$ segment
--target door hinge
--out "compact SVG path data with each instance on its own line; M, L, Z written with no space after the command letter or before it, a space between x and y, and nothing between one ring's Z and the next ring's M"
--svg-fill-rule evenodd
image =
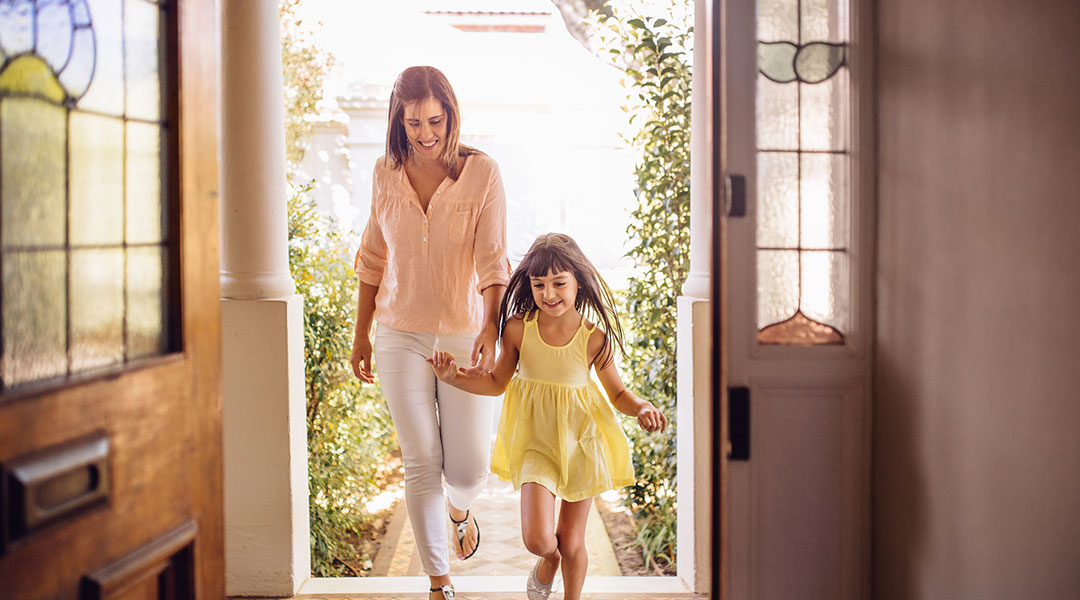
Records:
M724 198L725 202L724 211L725 216L730 217L746 217L746 181L744 176L735 174L729 174L725 176L724 191Z

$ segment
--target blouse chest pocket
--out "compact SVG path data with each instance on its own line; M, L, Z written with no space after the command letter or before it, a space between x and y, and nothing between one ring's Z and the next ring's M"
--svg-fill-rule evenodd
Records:
M459 244L471 244L474 234L474 206L470 203L462 203L460 204L451 204L447 205L448 216L447 231L448 238L452 243Z

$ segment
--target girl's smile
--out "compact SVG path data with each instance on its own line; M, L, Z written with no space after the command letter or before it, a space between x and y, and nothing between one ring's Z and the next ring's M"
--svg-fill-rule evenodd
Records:
M538 277L530 277L531 288L534 301L542 312L551 317L559 317L570 311L576 311L575 306L578 290L577 282L573 274L568 271L553 273L549 270L546 275Z

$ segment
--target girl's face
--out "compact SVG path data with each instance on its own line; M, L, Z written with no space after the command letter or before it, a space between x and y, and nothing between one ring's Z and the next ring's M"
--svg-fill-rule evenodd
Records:
M441 103L433 97L429 97L423 100L406 103L403 109L403 124L410 144L418 157L431 160L438 159L444 149L447 126L447 116Z
M554 318L575 310L575 301L577 297L578 285L573 273L566 271L555 273L549 270L545 276L535 277L530 277L531 290L534 301L541 311L548 316Z

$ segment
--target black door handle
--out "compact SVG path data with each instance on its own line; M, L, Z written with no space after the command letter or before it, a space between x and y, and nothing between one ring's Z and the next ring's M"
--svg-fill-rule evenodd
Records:
M728 456L729 460L748 461L750 454L750 395L748 387L729 387L728 391L729 413L729 445Z

